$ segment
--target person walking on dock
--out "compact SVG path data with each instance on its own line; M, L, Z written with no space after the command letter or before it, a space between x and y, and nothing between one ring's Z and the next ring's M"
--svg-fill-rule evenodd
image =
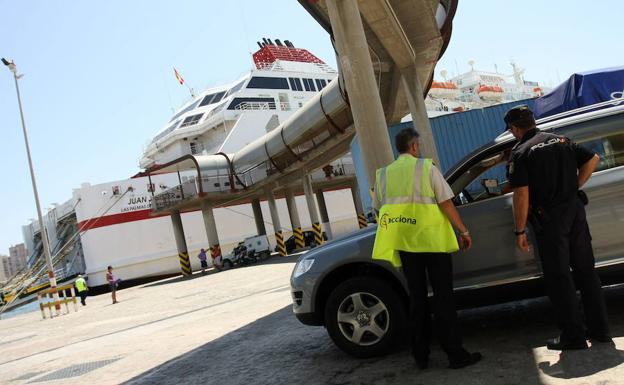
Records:
M207 261L207 257L205 249L201 248L200 252L197 257L199 258L201 266L201 270L202 274L205 274L205 271L208 266Z
M108 266L106 276L106 278L108 282L111 289L112 300L113 302L111 303L115 304L118 302L116 296L116 290L118 282L115 278L113 274L113 268L112 266Z
M86 280L82 275L78 275L78 276L74 283L81 301L82 306L86 306L86 299L88 295L88 286Z

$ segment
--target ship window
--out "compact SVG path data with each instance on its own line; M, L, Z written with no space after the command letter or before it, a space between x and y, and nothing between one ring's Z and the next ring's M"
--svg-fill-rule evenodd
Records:
M252 77L247 85L247 88L266 89L289 89L288 83L285 78L269 77Z
M210 94L204 97L199 105L199 107L200 107L216 103L220 101L223 97L225 95L225 91L221 91L223 92L213 93L215 94Z
M291 89L294 91L303 91L303 86L302 88L301 80L298 78L289 78L290 86L291 84Z
M316 79L316 82L317 88L319 91L323 89L326 85L327 84L325 80L323 79Z
M181 127L191 126L197 124L203 115L204 114L198 114L189 116L187 118L186 117L180 126Z
M211 102L211 104L217 103L222 100L225 94L225 91L223 91L218 93L214 96L214 97Z
M228 107L228 110L233 110L237 109L246 110L256 110L269 109L273 110L277 108L276 107L275 99L271 98L251 97L244 97L239 98L234 98Z
M305 90L308 91L316 91L313 80L308 78L303 78L303 82Z
M193 103L176 114L169 120L172 121L176 119L187 112L192 110L195 109L198 104L199 104L200 100L197 100L197 101Z

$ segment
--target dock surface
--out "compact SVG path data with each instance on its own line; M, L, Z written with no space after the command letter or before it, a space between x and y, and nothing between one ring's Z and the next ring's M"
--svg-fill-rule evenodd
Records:
M86 384L93 385L126 384L460 384L594 384L609 385L624 384L624 286L609 288L606 292L616 346L596 345L585 351L560 354L545 349L545 339L556 334L547 299L541 298L461 311L466 347L483 352L484 361L464 370L447 370L444 353L434 344L429 370L418 371L406 350L382 358L359 360L346 355L335 347L322 327L306 327L292 316L289 279L296 257L280 259L275 257L264 264L204 275L197 274L191 279L172 278L118 291L119 304L112 305L109 293L88 298L86 307L54 319L42 320L40 311L0 320L0 383L16 385L29 384Z

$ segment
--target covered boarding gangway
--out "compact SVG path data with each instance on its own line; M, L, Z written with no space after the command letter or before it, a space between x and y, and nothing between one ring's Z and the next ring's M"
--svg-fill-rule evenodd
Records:
M216 205L266 197L275 213L274 194L282 187L287 191L289 185L303 185L309 207L314 206L313 183L315 170L325 166L344 168L350 141L357 132L368 177L372 181L376 169L388 165L393 159L387 129L388 124L398 123L407 113L411 113L415 126L421 132L421 146L425 155L437 159L436 151L423 99L433 79L433 69L449 42L452 20L457 6L455 0L300 0L301 5L329 32L336 49L340 75L279 126L235 153L194 156L188 155L149 170L149 175L165 172L187 172L195 169L196 175L179 180L179 186L153 197L153 213L170 213L175 227L181 229L180 211L202 206L207 233L213 254L220 253L212 209ZM187 258L188 272L181 257L183 272L191 273L182 234L176 234L180 255ZM344 180L345 186L353 186L354 178L352 173L331 182ZM310 211L314 222L320 224L315 207ZM359 213L363 215L360 200L355 198ZM275 215L274 223L279 225L279 218Z
M304 247L303 233L295 196L304 194L315 234L315 243L322 244L322 226L330 237L332 236L323 191L350 188L357 213L359 227L366 227L366 220L356 184L354 168L350 157L341 158L313 172L293 172L287 177L278 173L245 187L232 173L222 173L220 168L215 169L205 162L211 156L197 156L187 155L151 171L148 176L164 173L177 173L180 184L152 197L152 214L157 215L168 213L171 217L182 271L184 275L191 274L188 254L181 217L181 213L201 209L212 256L215 257L221 253L218 231L218 225L215 221L213 211L216 207L251 203L258 235L266 234L265 223L259 201L267 199L280 255L286 255L283 233L275 201L280 198L285 198L297 250Z

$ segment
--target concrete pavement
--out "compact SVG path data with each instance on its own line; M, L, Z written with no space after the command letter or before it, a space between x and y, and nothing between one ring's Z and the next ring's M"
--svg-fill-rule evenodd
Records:
M607 296L616 347L595 346L588 350L560 355L545 349L544 341L555 334L548 301L544 298L462 311L460 315L468 349L481 351L485 357L483 362L463 370L448 370L443 353L436 346L433 350L431 368L422 372L415 368L407 352L399 352L387 357L359 361L344 354L334 346L322 327L307 327L299 323L291 313L288 280L295 258L273 259L268 263L184 280L175 278L118 291L119 304L112 305L108 294L88 298L87 306L74 313L51 320L41 320L38 312L23 315L0 321L0 383L17 385L34 383L57 384L314 384L594 384L606 385L624 384L624 286L607 289Z

